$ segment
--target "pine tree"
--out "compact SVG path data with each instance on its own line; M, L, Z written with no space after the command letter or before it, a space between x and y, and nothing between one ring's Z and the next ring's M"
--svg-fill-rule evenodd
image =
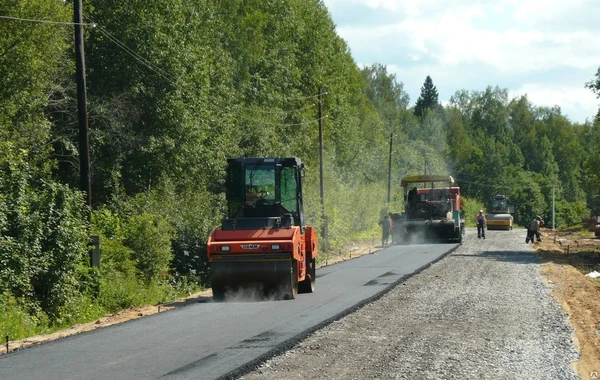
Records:
M428 75L425 80L423 87L421 89L421 94L417 100L414 110L415 115L420 118L424 115L427 109L434 109L439 106L438 99L438 93L436 88L433 84L432 78Z

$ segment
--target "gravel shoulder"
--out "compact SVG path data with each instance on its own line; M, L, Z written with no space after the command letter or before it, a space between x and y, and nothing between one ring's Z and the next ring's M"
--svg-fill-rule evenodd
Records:
M578 379L573 365L579 358L574 332L566 313L552 295L552 287L543 277L540 256L524 243L525 232L521 230L507 231L489 231L486 240L478 240L473 230L468 229L463 245L446 258L394 288L380 299L314 333L289 351L266 362L243 379L393 379L428 379L432 378L455 379L522 379L541 378Z

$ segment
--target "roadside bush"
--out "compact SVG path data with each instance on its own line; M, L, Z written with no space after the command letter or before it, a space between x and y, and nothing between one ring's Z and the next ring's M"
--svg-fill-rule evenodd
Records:
M206 256L206 243L210 234L214 228L220 224L221 218L224 214L224 194L213 195L201 188L177 188L169 181L164 181L157 189L140 195L135 199L137 212L148 212L160 216L169 222L172 227L172 243L171 247L173 255L170 265L170 270L175 282L174 286L190 292L207 283L209 276L209 268Z
M28 165L25 151L14 151L4 143L5 150L0 155L0 289L7 290L17 299L23 299L22 303L34 313L45 312L52 322L57 322L62 309L68 304L81 295L80 281L88 274L79 270L82 265L88 265L89 226L84 214L84 204L82 194L72 190L67 186L38 178ZM85 280L89 283L94 279L89 277Z
M177 297L177 293L169 283L153 281L148 282L134 276L129 276L117 271L107 272L102 278L100 286L100 296L97 303L106 311L112 313L125 309L137 306L148 305L153 305L173 299Z
M0 294L0 339L4 340L7 335L10 340L18 340L26 337L35 335L48 330L48 320L43 313L36 316L31 314L27 307L21 304L11 295L7 293Z
M169 276L170 264L173 258L171 247L171 242L175 232L167 220L160 216L144 212L129 219L127 227L126 237L123 244L132 250L132 258L141 276L149 283L154 280L167 280Z
M378 223L382 209L386 209L386 194L387 188L380 183L360 184L349 184L343 183L339 175L329 173L326 178L325 213L327 218L328 246L320 239L319 243L322 250L336 250L353 241L369 239L380 234ZM320 197L320 191L318 184L318 172L308 172L306 181L311 181L312 186L305 186L304 203L306 215L306 223L315 227L319 233L322 228Z
M562 200L555 203L555 227L558 228L569 226L580 223L590 215L590 211L584 202L570 202ZM547 227L552 227L552 215L550 214L544 219Z
M133 259L133 252L130 248L125 246L123 242L126 236L126 232L120 217L115 213L106 208L101 208L92 213L92 219L94 230L100 237L101 255L101 271L103 278L106 273L117 271L127 276L136 276L136 271L135 263Z
M461 210L462 216L465 220L465 226L472 227L476 226L475 218L480 210L483 209L485 214L488 214L483 203L477 200L472 199L464 197L461 197Z
M93 221L95 232L100 235L101 255L100 283L97 302L104 312L114 313L131 307L157 303L169 299L174 292L171 287L166 281L148 277L151 271L161 274L166 263L152 262L153 257L167 256L164 260L168 262L168 255L165 251L167 237L157 238L157 234L163 235L155 230L162 227L161 222L154 226L155 217L149 214L142 214L125 222L119 214L104 207L97 210L93 213ZM163 252L149 252L156 244L146 245L138 255L133 248L125 245L125 240L130 238L129 243L140 244L146 237L155 242L163 239L162 245L157 245ZM144 273L139 268L138 258L151 261L150 265L154 268Z

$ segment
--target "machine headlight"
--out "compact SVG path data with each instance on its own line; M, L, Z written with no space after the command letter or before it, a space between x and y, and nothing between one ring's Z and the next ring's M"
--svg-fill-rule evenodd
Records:
M221 246L221 251L228 252L226 251L230 251L230 246L224 245L225 246Z
M278 250L280 249L280 245L278 244L273 244L271 247L272 250Z

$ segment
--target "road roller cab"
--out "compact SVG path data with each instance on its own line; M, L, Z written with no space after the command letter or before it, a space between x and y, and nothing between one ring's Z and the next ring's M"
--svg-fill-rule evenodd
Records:
M503 195L497 195L492 198L490 205L490 213L486 217L488 230L512 230L514 221L514 207L509 198Z
M222 299L241 290L248 289L278 298L291 299L295 298L298 292L314 292L316 269L315 264L318 242L314 228L304 224L302 189L303 181L303 165L299 158L237 158L228 160L226 184L226 196L228 213L221 226L213 231L208 241L207 250L208 259L210 263L213 295L217 299Z

